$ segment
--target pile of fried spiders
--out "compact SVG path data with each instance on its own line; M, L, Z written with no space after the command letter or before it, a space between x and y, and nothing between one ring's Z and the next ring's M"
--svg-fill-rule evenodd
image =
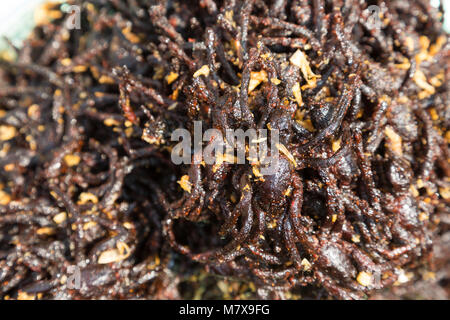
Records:
M49 3L39 9L37 25L22 47L3 53L0 60L0 295L1 299L287 299L448 298L449 283L450 119L450 41L442 26L443 9L432 7L428 1L291 0L157 1L125 0L70 1L80 9L80 15L63 13L59 4ZM178 127L194 132L194 121L201 121L204 130L266 129L279 132L279 159L273 175L262 175L258 161L237 164L220 153L215 164L200 163L175 165L170 158L176 143L170 136ZM76 18L81 28L70 28Z

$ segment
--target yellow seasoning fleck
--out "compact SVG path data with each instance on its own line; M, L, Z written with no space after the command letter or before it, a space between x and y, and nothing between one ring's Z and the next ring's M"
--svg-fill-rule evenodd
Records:
M277 143L276 145L277 149L285 155L294 165L294 166L298 166L297 165L296 161L294 157L289 151L283 144Z
M172 71L173 72L171 72L167 75L165 79L166 79L166 81L169 85L175 81L179 76L178 74Z
M279 85L281 82L282 81L277 78L272 78L270 79L271 83L273 83L275 85Z
M98 224L94 221L90 221L86 223L83 226L83 230L85 231L97 225Z
M17 135L17 131L15 127L14 126L6 125L1 125L0 128L0 141L5 141L9 140L13 138Z
M140 42L140 38L135 34L132 32L131 31L132 27L133 26L129 25L121 30L123 34L130 42L134 43L138 43Z
M196 78L202 75L206 77L209 76L210 70L208 66L209 65L204 65L192 75L194 76L192 77Z
M115 83L114 79L108 76L104 75L103 75L98 79L100 80L98 80L100 84L113 84Z
M309 85L310 88L314 88L316 85L316 80L319 76L313 73L309 63L307 60L306 55L299 49L291 56L290 61L292 64L300 68L301 71L303 76Z
M373 277L371 273L369 272L363 271L359 273L357 277L357 282L363 286L368 287L366 286L370 286L373 282Z
M2 190L0 190L0 205L8 205L11 201L11 196Z
M89 202L96 204L98 203L98 198L94 194L86 192L84 192L80 194L79 199L77 203L78 204L85 204Z
M427 80L425 74L420 70L416 70L416 71L413 77L414 82L418 85L417 86L425 90L426 93L430 94L434 94L435 92L435 88L427 82Z
M183 175L180 180L176 182L181 186L181 188L189 193L191 193L192 185L190 181L189 180L189 176L187 175Z
M120 122L112 118L108 118L103 121L103 123L107 126L117 126L121 123Z
M7 172L13 171L15 167L15 164L13 163L8 163L10 164L6 164L4 167L4 170Z
M69 154L64 157L64 160L67 166L71 167L75 166L79 164L81 159L78 155Z
M341 138L337 139L339 140L333 140L332 143L332 148L333 152L337 152L340 148L341 142Z
M450 200L450 188L448 187L439 187L439 192L443 199L448 200Z
M268 76L266 71L264 70L260 70L262 71L252 72L251 71L250 78L248 92L252 92L260 83L265 82L268 80Z
M72 62L73 61L69 58L65 58L61 60L60 61L61 65L65 66L66 67L70 66Z
M253 166L252 169L253 173L255 176L256 177L261 177L263 176L259 170L256 166Z
M105 250L105 251L101 253L98 259L98 264L107 264L117 262L123 260L123 259L118 249L114 248L114 249Z
M402 155L402 138L389 126L388 125L385 129L385 133L388 139L387 143L390 149L395 153L400 156Z
M58 214L53 217L53 221L57 224L61 224L62 223L67 219L67 214L66 212L62 212Z
M424 221L428 220L429 216L424 212L420 212L418 216L419 221Z
M37 295L26 293L28 292L20 291L18 293L17 300L35 300L36 296Z
M301 92L300 86L298 82L297 83L296 82L292 88L292 92L299 107L303 105L303 102Z
M72 69L73 72L78 73L82 73L86 71L87 70L87 66L83 65L77 65L79 66L74 66Z
M55 229L54 229L50 227L43 227L36 230L36 234L39 235L51 235L55 233Z
M309 271L311 268L311 264L305 257L303 260L302 258L301 265L302 267L303 265L303 270L305 271Z

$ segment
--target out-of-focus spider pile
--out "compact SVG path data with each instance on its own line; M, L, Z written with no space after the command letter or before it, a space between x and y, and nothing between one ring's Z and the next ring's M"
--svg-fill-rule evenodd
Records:
M61 13L60 5L50 4L39 11L39 23L24 45L0 60L0 296L5 299L174 298L366 298L378 289L427 281L446 298L448 288L450 171L449 157L450 127L450 43L442 28L442 10L431 7L427 1L288 0L162 1L118 0L74 1L81 9L80 29L69 30L67 21L74 16ZM215 164L174 165L170 156L175 143L170 134L179 127L193 131L194 121L201 121L204 129L264 129L280 132L279 159L274 175L261 175L258 161L237 164L222 159ZM376 16L368 8L376 5Z

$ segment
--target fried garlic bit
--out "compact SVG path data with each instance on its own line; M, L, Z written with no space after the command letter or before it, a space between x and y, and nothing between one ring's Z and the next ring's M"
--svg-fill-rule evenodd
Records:
M317 79L319 76L313 73L309 63L307 60L306 55L299 49L291 56L290 61L292 64L300 68L301 71L304 78L307 82L309 87L315 87Z
M357 277L357 282L363 286L368 287L366 286L370 286L373 282L373 277L371 273L369 272L363 271L359 273Z
M177 78L178 80L179 74L172 71L165 77L166 81L169 85L173 83Z
M79 199L77 203L78 204L85 204L89 202L93 202L91 203L96 204L98 203L98 198L94 194L86 192L84 192L80 194Z
M277 78L272 78L270 79L271 83L273 83L275 85L279 85L281 82L282 81Z
M111 249L103 251L100 255L98 259L98 264L105 264L117 262L127 259L131 253L131 251L129 247L126 243L119 241L116 244L116 248Z
M301 266L302 266L304 271L308 271L310 270L312 266L310 262L305 258L301 261Z
M428 83L425 74L420 70L416 70L416 71L413 77L414 82L418 85L417 86L424 90L428 95L431 95L435 93L435 89L432 85Z
M78 155L69 154L64 157L64 162L65 162L67 166L71 167L76 166L79 164L81 159Z
M297 164L296 161L294 157L290 152L283 144L277 143L276 145L277 149L285 155L294 165L296 168Z
M209 76L210 72L208 65L204 65L192 75L194 76L192 77L196 78L202 75L206 77Z
M62 223L67 219L67 214L66 212L62 212L58 214L53 217L53 221L57 224L61 224Z
M0 141L5 141L9 140L13 138L17 135L17 131L15 127L14 126L6 125L1 125L0 128Z
M260 70L262 71L255 72L251 72L250 77L248 92L252 92L260 83L269 81L268 80L268 76L266 71L264 70Z
M0 190L0 205L8 205L11 201L11 196L2 190Z
M298 82L296 82L292 88L292 92L299 107L303 106L303 102L301 92L300 86Z
M402 138L389 126L388 125L385 129L385 133L387 137L387 142L388 148L398 155L400 156L403 154L402 149Z
M183 175L180 180L176 182L181 186L181 188L189 193L191 193L192 185L190 181L189 180L189 176L187 175Z
M132 26L130 23L129 25L122 29L122 33L130 42L135 43L135 44L140 42L140 40L139 36L138 36L131 31L132 30Z
M233 154L226 153L220 154L222 153L218 153L216 156L216 164L218 165L222 165L223 163L227 163L232 164L237 163L237 159L236 158Z

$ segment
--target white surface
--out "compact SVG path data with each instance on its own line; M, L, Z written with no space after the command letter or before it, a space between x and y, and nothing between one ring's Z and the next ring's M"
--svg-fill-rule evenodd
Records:
M34 24L34 20L33 13L34 11L40 3L45 2L44 0L0 0L0 36L5 36L12 40L15 45L20 45L21 41L32 29Z

